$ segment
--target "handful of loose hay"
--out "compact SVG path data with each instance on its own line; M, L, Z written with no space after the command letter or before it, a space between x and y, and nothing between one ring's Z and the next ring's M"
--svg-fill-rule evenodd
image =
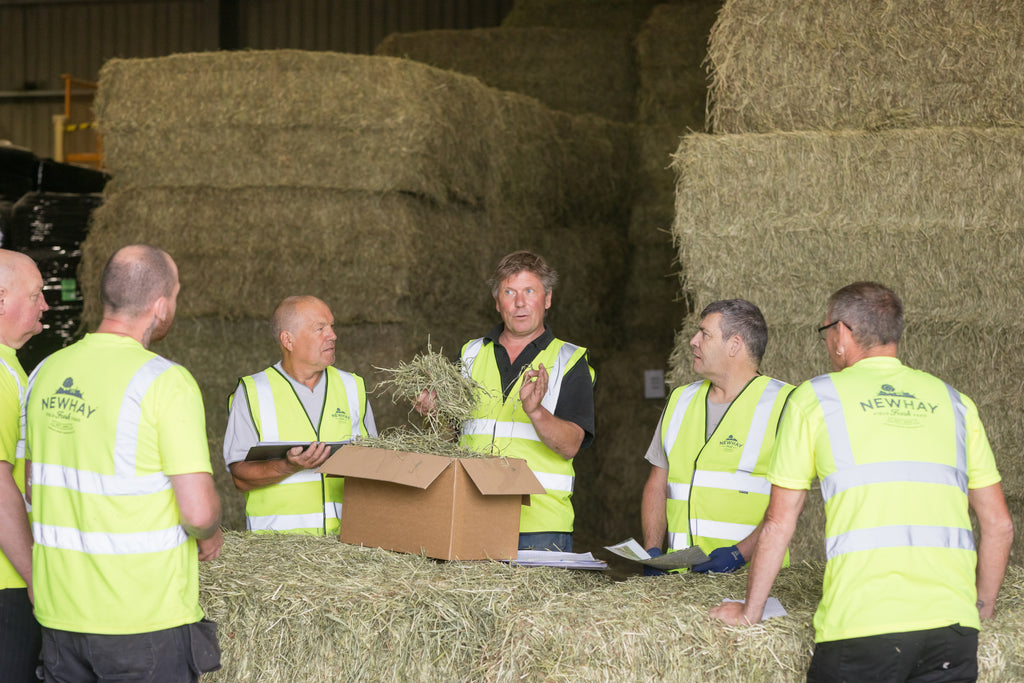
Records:
M353 445L397 451L416 453L424 453L455 458L475 458L490 457L497 454L485 453L460 447L447 436L430 431L425 431L412 427L397 427L384 430L376 437L360 437L352 441Z
M435 409L425 417L431 431L436 436L445 436L458 432L461 426L470 416L482 392L487 391L478 383L464 374L461 361L455 364L439 353L433 352L428 341L427 352L416 355L409 363L401 362L396 369L376 368L390 376L377 384L375 391L379 392L390 388L393 402L405 401L413 404L423 392L436 394Z

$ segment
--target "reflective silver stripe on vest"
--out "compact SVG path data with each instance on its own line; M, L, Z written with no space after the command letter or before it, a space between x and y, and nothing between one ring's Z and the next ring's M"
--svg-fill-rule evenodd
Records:
M491 419L479 418L468 420L463 423L462 430L463 435L479 435L491 437L513 438L540 442L541 440L532 424L512 421L498 421Z
M883 548L914 547L930 547L966 550L971 551L975 550L972 530L953 527L919 526L906 525L902 526L876 527L856 530L826 539L826 555L829 560L845 553Z
M671 453L674 443L679 434L681 424L685 416L688 407L704 381L697 381L688 385L683 389L671 415L669 421L667 428L663 429L662 435L664 452L667 459Z
M478 338L466 344L462 359L462 375L468 379L471 378L473 364L484 344L484 338Z
M668 489L667 494L669 499L680 501L684 501L688 500L690 487L689 483L670 482L668 485Z
M669 532L668 536L669 548L674 551L683 550L689 547L689 539L688 534L680 532Z
M358 386L355 379L350 373L337 371L342 380L346 395L351 423L350 437L355 438L361 434L361 420L360 418L361 404L358 393Z
M546 490L552 490L572 493L574 486L574 477L570 475L534 471L533 473L541 484Z
M966 473L967 468L966 445L966 418L967 410L961 399L960 395L951 385L945 384L953 407L956 443L957 449L957 459L956 468ZM963 490L966 494L966 483Z
M693 476L693 486L707 488L735 491L743 493L751 493L769 495L771 491L771 485L764 477L757 477L741 472L733 473L718 471L696 470Z
M757 464L768 427L769 420L777 397L785 384L777 379L771 378L768 382L757 403L740 460L736 472L749 474L753 472Z
M315 470L309 469L305 469L288 476L275 485L284 485L308 483L315 482L320 483L322 476Z
M810 382L824 414L824 419L835 466L839 470L855 467L856 463L853 457L851 443L847 430L842 406L833 382L831 376L826 374L813 378Z
M164 372L172 368L175 364L157 355L147 361L135 373L129 382L124 394L118 416L114 448L114 476L135 478L136 474L136 460L138 444L138 432L141 421L142 405L143 398L156 379Z
M102 474L49 463L32 463L32 483L36 486L47 486L72 490L82 493L114 497L129 495L147 495L171 489L171 480L160 472L140 477Z
M562 380L572 356L578 351L580 347L569 343L564 343L557 355L554 367L548 369L549 373L548 388L546 393L541 403L543 407L549 411L553 416L559 396Z
M24 443L26 431L26 402L27 388L23 386L19 375L16 370L5 361L0 358L0 365L4 366L13 379L18 390L19 410L19 437L16 443L15 455L16 459L24 459L25 455L24 450Z
M691 519L691 527L694 531L693 535L702 537L729 540L738 542L748 537L755 529L757 525L734 523L705 519Z
M968 482L967 473L949 465L916 461L888 461L861 465L849 470L838 471L826 477L821 483L822 498L827 501L833 496L852 488L864 485L892 482L934 483L958 487L966 495Z
M37 521L33 526L33 536L36 543L48 547L85 553L95 555L121 555L163 552L174 549L187 541L188 537L181 525L157 531L124 533L85 532L74 528L41 524Z
M324 528L325 519L341 519L342 504L329 502L325 504L323 513L312 513L258 516L254 517L247 517L247 530L252 531L290 531L313 528L320 529Z
M253 381L256 391L260 417L259 438L261 442L275 442L280 441L277 422L276 410L269 378L265 370L252 376Z

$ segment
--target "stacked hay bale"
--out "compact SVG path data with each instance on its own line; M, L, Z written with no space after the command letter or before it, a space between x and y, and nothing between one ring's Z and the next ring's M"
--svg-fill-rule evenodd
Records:
M617 518L606 517L604 532L609 539L638 534L640 502L649 467L643 456L655 428L665 400L646 397L643 371L664 369L673 344L673 332L686 314L686 303L679 294L676 260L670 233L674 201L674 184L670 156L687 130L704 129L705 73L702 66L708 36L719 2L715 0L690 0L682 3L656 5L635 39L638 82L634 136L635 193L630 218L630 271L626 282L623 324L627 332L622 347L604 365L598 392L599 437L593 449L600 465L594 487L602 492L604 503L623 514Z
M425 558L339 544L332 539L301 537L278 538L228 533L221 558L200 567L201 602L208 616L218 622L224 669L207 677L212 681L416 680L420 681L621 680L666 680L717 683L803 681L813 644L811 615L820 597L822 566L800 564L781 574L773 590L789 614L749 628L729 629L707 619L707 611L723 599L744 596L747 574L637 577L616 583L599 574L551 568L522 568L494 562L440 563ZM1008 574L996 617L979 636L980 681L1019 680L1024 674L1024 632L1018 626L1024 614L1024 571L1014 566Z
M460 344L494 324L493 304L484 283L498 257L517 247L544 252L563 272L562 296L575 305L555 308L551 319L561 335L604 341L611 326L617 294L612 284L592 280L591 273L623 271L622 183L617 174L628 162L628 139L624 128L595 117L575 117L549 110L530 98L486 88L478 80L398 59L290 51L177 55L159 59L110 61L102 71L96 111L104 132L108 166L113 176L83 253L83 284L87 293L87 317L98 318L97 281L102 264L115 247L138 240L166 248L179 264L182 287L175 330L158 350L192 370L205 394L209 434L223 498L233 501L228 521L241 524L241 505L218 460L228 397L237 377L263 369L279 356L264 323L283 297L301 292L319 296L332 307L339 332L337 365L365 376L370 387L378 377L372 366L392 367L428 342L455 355ZM377 400L374 407L380 427L404 421L408 407Z
M853 280L876 279L893 287L905 301L907 326L900 355L907 364L934 373L975 399L992 442L1012 512L1020 525L1024 511L1024 468L1016 456L1024 446L1022 379L1002 369L1011 365L1022 327L1015 304L1024 294L1019 274L1024 264L1024 202L1019 191L1024 160L1024 129L1018 126L993 127L992 123L1024 120L1020 97L1024 77L1017 39L1024 27L1024 8L993 1L970 4L899 1L868 10L857 2L761 2L729 0L721 12L708 53L714 75L710 94L716 135L692 135L683 140L675 159L678 187L674 230L687 286L697 310L711 300L731 296L747 297L763 308L771 334L763 371L795 383L830 369L813 328L821 324L828 294ZM820 496L812 495L794 548L793 559L823 558ZM683 332L672 358L676 383L691 378ZM953 89L970 97L950 97Z
M632 121L635 86L630 32L622 30L584 30L541 27L461 30L440 30L390 34L377 47L374 54L407 58L433 66L475 76L489 86L532 96L553 109L578 114L591 113L614 121L627 122Z
M545 26L579 29L605 29L618 30L627 29L633 32L645 20L656 0L516 0L514 6L501 24L505 27L522 27Z

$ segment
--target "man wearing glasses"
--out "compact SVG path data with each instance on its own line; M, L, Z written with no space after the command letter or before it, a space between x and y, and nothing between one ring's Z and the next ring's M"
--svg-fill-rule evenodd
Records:
M751 555L771 489L765 477L779 419L793 386L758 373L767 342L767 324L756 305L741 299L715 301L702 310L698 331L690 341L694 371L705 379L673 390L645 457L652 465L642 498L642 518L645 546L652 556L660 554L667 530L669 552L697 545L709 554L709 561L692 567L692 571L724 573L740 569ZM661 572L647 569L647 575Z
M728 602L713 609L711 615L733 625L758 623L812 480L819 477L826 511L826 565L822 598L814 619L816 645L807 681L872 680L974 681L977 676L977 642L981 619L991 617L1007 564L1013 529L991 449L973 401L932 375L902 366L896 355L903 327L903 304L893 291L875 282L857 282L839 290L830 298L822 333L834 372L806 381L793 392L770 465L771 499L753 555L745 604ZM981 533L976 546L968 509L977 515Z

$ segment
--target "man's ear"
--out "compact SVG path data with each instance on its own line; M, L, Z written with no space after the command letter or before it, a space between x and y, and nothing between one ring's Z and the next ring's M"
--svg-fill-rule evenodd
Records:
M293 338L290 332L286 330L282 330L279 335L279 342L281 347L289 351L293 351Z
M727 352L730 357L735 357L746 347L742 339L739 335L734 335L727 340L726 345Z
M153 313L158 320L162 321L166 319L168 311L168 305L169 301L166 296L162 296L155 299L152 309Z

